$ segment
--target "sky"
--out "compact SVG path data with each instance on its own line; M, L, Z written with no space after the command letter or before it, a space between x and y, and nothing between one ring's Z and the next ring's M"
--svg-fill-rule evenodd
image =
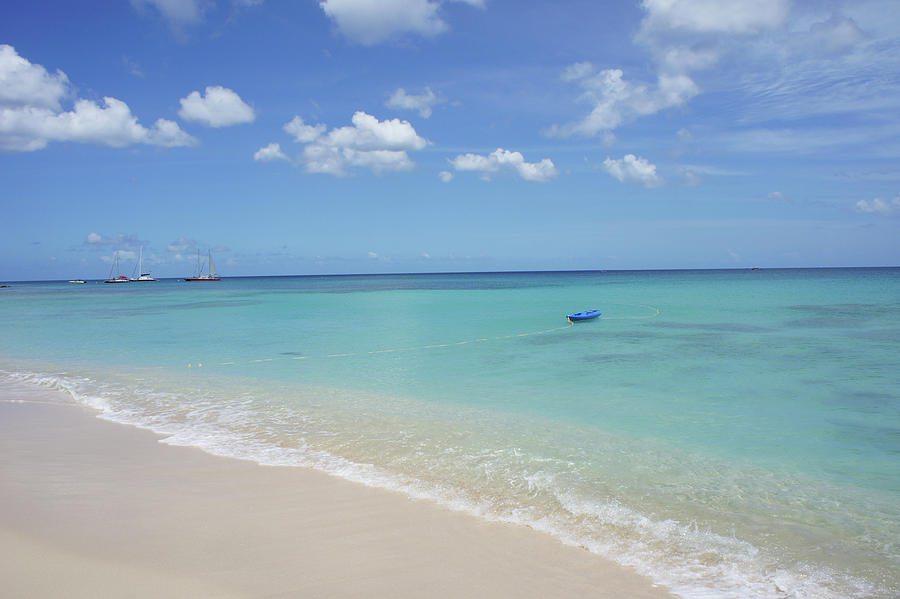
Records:
M866 266L900 266L900 13L896 0L592 0L115 0L87 2L0 2L0 281L107 278L117 256L122 274L131 275L142 251L144 270L160 278L193 275L198 255L211 251L222 276L471 271Z

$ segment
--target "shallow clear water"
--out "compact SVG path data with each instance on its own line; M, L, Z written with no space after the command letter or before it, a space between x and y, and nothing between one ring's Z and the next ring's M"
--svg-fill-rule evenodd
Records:
M812 270L615 272L249 278L194 284L177 281L123 285L28 283L0 291L0 382L6 388L39 385L61 388L109 418L152 428L169 436L166 442L201 446L211 452L268 463L306 465L368 484L401 490L488 518L524 523L628 565L686 597L894 597L900 588L900 269L818 269ZM569 325L564 314L594 308L604 311L599 320Z

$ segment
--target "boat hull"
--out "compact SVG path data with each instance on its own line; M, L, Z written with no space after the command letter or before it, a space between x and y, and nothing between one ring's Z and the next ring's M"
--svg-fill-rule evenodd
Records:
M591 320L595 319L601 315L601 312L597 310L588 310L590 311L585 311L567 315L567 319L571 322L575 322Z
M195 282L220 281L221 279L217 277L213 278L206 277L208 278L185 278L184 281Z

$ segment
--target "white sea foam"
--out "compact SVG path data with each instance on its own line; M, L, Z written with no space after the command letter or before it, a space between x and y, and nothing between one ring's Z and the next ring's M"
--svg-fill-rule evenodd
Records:
M298 466L312 468L360 484L400 492L412 498L430 500L456 511L466 512L485 519L523 525L550 534L566 544L579 546L634 570L688 599L724 598L729 599L833 599L853 597L888 596L888 592L856 578L804 563L785 564L750 543L667 518L650 517L612 499L598 499L569 488L560 473L568 466L546 456L530 456L519 448L500 448L473 453L460 447L448 449L454 463L469 463L488 487L480 490L426 476L404 473L356 459L349 459L320 448L301 437L288 447L259 427L252 398L222 403L212 398L182 396L148 388L128 388L65 372L0 372L0 384L31 385L67 393L73 400L96 411L101 418L149 429L163 436L162 443L197 447L211 454L252 461L266 466ZM518 500L489 491L499 484L522 490ZM329 436L340 437L341 431L324 431Z

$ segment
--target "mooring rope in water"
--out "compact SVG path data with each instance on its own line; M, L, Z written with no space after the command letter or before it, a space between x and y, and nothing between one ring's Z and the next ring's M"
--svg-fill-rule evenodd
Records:
M232 366L240 364L253 364L269 362L280 360L289 360L330 359L404 352L419 351L460 346L469 344L542 335L571 328L575 324L570 321L566 325L538 331L526 332L486 338L482 338L439 344L434 344L401 348L394 348L365 351L328 354L317 356L300 356L270 357L238 362L231 361L218 363L217 366ZM653 318L660 314L660 310L652 306L642 306L654 311L653 314L641 316L601 316L599 320L622 320L631 319L635 320ZM201 362L188 363L187 368L201 368L205 365Z

